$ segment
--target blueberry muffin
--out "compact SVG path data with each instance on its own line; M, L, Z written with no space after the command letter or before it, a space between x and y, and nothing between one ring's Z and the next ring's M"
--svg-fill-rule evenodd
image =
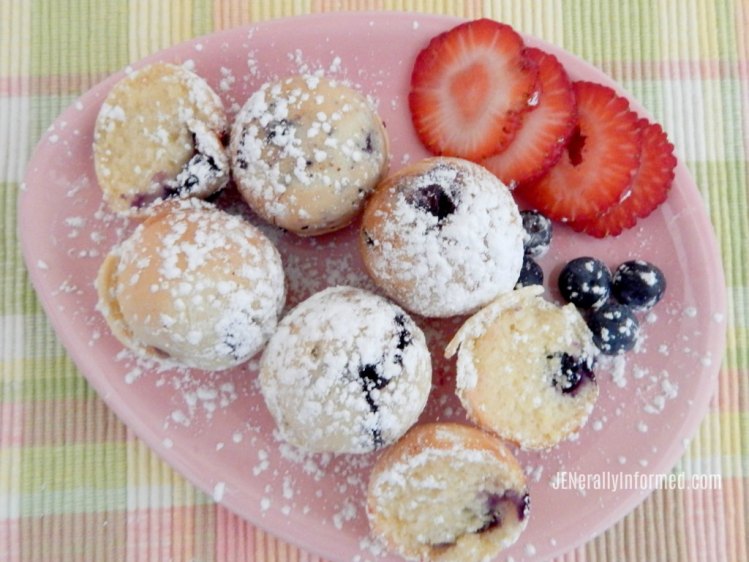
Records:
M423 160L402 169L380 184L366 206L362 220L360 247L366 269L377 285L391 298L408 310L427 317L446 317L471 313L503 293L513 289L518 279L523 261L524 232L519 211L509 191L498 179L479 165L456 158L437 157Z
M360 289L338 286L319 292L297 306L283 318L261 358L260 385L265 400L283 438L294 445L313 452L366 453L393 443L414 424L425 406L431 385L431 361L423 333L405 312L385 299Z
M237 116L232 130L230 147L233 176L241 194L252 209L267 221L302 236L316 235L336 230L348 224L360 211L365 199L386 172L388 163L388 140L384 126L371 104L362 94L338 81L319 76L301 75L263 84L247 101Z
M431 423L414 427L404 437L377 460L370 477L367 500L367 513L372 531L406 559L459 562L489 560L516 541L527 524L530 504L524 472L507 447L496 438L476 428L452 423Z
M132 235L111 251L101 266L96 282L99 298L98 306L116 337L138 355L174 364L210 370L225 369L243 363L258 352L273 332L285 301L285 280L279 253L260 231L242 219L220 211L210 204L196 199L167 201L152 207L147 218L134 231Z
M580 313L570 304L560 307L543 299L541 286L531 286L503 295L466 321L446 349L446 358L458 353L456 391L471 420L501 437L528 449L546 449L568 437L584 425L596 402L598 390L593 369L597 352L592 335Z
M137 214L157 200L194 196L204 198L223 188L230 178L229 160L222 142L228 131L228 122L220 99L203 79L182 67L164 63L156 63L131 73L115 85L104 100L95 124L93 149L96 174L105 201L111 209L120 214Z

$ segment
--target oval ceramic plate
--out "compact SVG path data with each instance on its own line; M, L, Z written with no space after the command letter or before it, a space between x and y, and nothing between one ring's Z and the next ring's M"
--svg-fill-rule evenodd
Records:
M23 252L35 287L54 326L81 371L121 419L166 460L208 494L248 520L293 543L337 561L389 556L369 538L363 498L373 457L306 455L278 441L255 381L257 362L226 372L162 371L134 360L111 335L96 309L93 281L103 256L133 228L110 214L102 204L92 164L92 130L99 106L122 72L91 89L61 115L43 137L29 165L19 208ZM598 371L602 395L588 424L573 440L545 453L519 453L530 480L532 507L530 524L518 543L500 558L543 560L563 552L605 530L645 498L648 489L562 490L558 473L663 473L672 469L707 410L724 346L724 282L715 240L698 192L682 162L668 201L656 213L616 239L596 240L558 225L551 251L540 260L548 278L555 280L562 263L576 256L599 256L613 267L632 257L650 260L663 268L669 284L666 298L643 320L643 338L638 350ZM187 65L210 82L232 114L265 79L303 72L319 72L345 79L375 99L389 131L392 153L391 170L427 155L412 131L407 104L408 81L415 55L436 34L458 23L456 19L412 14L379 13L322 15L275 21L211 35L165 50L134 66L161 60ZM349 284L372 288L360 266L353 226L339 233L305 241L263 225L283 254L290 287L289 306L327 285ZM442 360L442 347L460 321L420 322L430 338L435 366L434 387L423 419L465 419L453 393L453 365ZM554 46L527 37L528 43L555 53L573 77L616 85L598 70ZM234 212L246 212L229 191L218 202Z

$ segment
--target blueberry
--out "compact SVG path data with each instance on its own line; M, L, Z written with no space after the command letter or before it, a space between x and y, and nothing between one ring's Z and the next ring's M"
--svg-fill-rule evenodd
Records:
M561 296L567 301L582 309L596 308L607 301L611 290L611 274L607 266L599 260L591 257L581 257L568 262L562 270L559 277L558 284Z
M586 319L588 326L593 334L594 342L601 352L607 355L619 355L632 349L637 341L639 330L639 322L630 308L610 300L598 309L591 312Z
M515 289L533 285L542 285L544 277L542 268L540 266L533 258L528 255L524 255L523 262L519 278L516 284Z
M651 263L639 259L621 264L614 273L612 289L614 297L622 304L626 305L637 311L643 311L648 310L661 300L666 290L666 280L661 270Z
M408 198L408 202L417 208L434 216L441 222L445 218L453 213L456 209L456 205L451 196L440 184L431 184L424 187L420 188L409 194Z
M550 219L536 211L522 211L521 215L523 227L525 231L524 240L524 248L525 254L534 257L539 257L546 253L549 247L552 236L552 223Z
M594 381L595 377L592 369L591 360L584 357L576 357L566 353L547 356L548 360L559 360L559 364L552 375L552 384L564 394L570 394L575 395L582 384L588 381Z

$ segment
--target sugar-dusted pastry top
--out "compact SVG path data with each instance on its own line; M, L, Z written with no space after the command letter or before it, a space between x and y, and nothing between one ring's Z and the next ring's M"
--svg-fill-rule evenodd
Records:
M101 187L104 199L111 209L120 214L140 214L147 206L160 199L195 197L203 198L223 188L229 181L229 160L222 142L230 129L220 98L202 78L183 67L164 63L156 63L130 73L112 88L103 103L96 121L94 135L94 160L97 179Z
M388 141L384 126L372 105L365 96L339 81L315 75L299 75L263 84L247 101L237 116L232 129L230 146L233 176L245 200L261 216L272 223L303 236L316 235L343 227L360 211L363 202L387 170L388 160Z
M471 313L504 292L512 290L518 279L523 258L523 228L518 208L507 188L494 176L476 164L460 159L439 157L426 159L405 167L382 182L366 206L362 222L360 247L366 268L376 283L392 298L407 309L427 317L444 317Z
M409 560L462 561L490 560L501 550L515 542L527 524L530 504L523 470L508 448L497 438L476 428L460 424L439 422L416 426L377 460L370 477L367 500L367 512L373 533L386 541L389 546Z
M194 199L167 201L153 207L147 219L137 227L130 237L112 250L103 263L98 276L99 307L115 335L128 347L140 355L165 360L192 367L214 370L227 368L242 363L258 352L274 330L285 300L285 280L279 253L260 231L241 218L221 211L210 204Z
M423 333L404 311L386 299L357 288L340 286L325 289L298 305L282 320L262 356L260 382L263 395L283 438L301 448L316 452L368 452L391 444L416 422L424 407L431 387L431 360Z

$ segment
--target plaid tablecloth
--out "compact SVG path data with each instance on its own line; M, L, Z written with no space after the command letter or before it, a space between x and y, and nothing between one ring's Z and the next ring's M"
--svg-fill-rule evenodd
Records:
M181 0L167 3L138 0L1 0L0 5L0 267L0 561L276 561L319 560L242 521L191 486L129 432L88 386L56 339L28 281L18 244L16 206L24 168L34 145L55 116L85 90L128 63L183 40L222 29L278 17L333 10L389 9L495 18L562 47L599 66L634 94L665 126L697 182L719 237L728 288L728 340L716 395L699 432L675 471L722 474L722 490L660 490L612 529L562 558L577 561L748 561L749 481L749 194L749 6L746 0L440 0L301 0L257 3L234 0Z

